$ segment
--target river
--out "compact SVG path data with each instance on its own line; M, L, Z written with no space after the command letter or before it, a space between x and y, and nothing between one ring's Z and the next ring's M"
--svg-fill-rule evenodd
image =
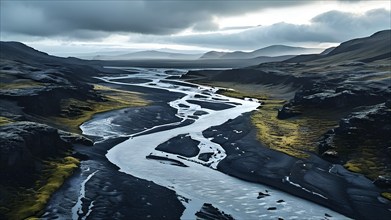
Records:
M169 106L175 110L178 121L161 124L134 132L121 130L112 125L112 120L117 116L97 117L85 123L81 127L83 134L100 137L100 141L121 137L127 138L126 140L113 146L106 154L107 159L122 172L141 179L152 181L158 185L174 190L183 204L186 208L182 215L181 219L195 219L195 212L199 211L203 203L210 203L214 206L237 219L346 219L346 217L329 209L262 184L247 182L227 175L216 170L217 164L227 156L224 149L211 138L205 138L202 132L211 127L220 125L245 113L255 111L261 103L253 98L244 100L223 96L216 93L217 88L181 82L177 79L185 70L131 68L131 73L127 75L102 77L101 80L107 83L124 86L128 85L161 90L182 94L179 98L169 101ZM179 136L186 136L197 142L199 150L197 155L189 157L183 157L173 153L164 152L154 149L159 145ZM76 192L78 196L72 208L74 220L80 217L86 218L94 209L94 199L87 204L88 208L82 211L82 200L86 189L86 182L94 178L94 174L100 170L90 170L88 166L84 168L89 171L88 175L81 177L85 180L77 182L80 186ZM205 161L197 157L203 153L208 153L212 156ZM270 195L261 199L257 198L260 192L264 192ZM163 160L146 159L152 155ZM238 130L234 132L240 133L242 131ZM155 117L161 117L160 113Z

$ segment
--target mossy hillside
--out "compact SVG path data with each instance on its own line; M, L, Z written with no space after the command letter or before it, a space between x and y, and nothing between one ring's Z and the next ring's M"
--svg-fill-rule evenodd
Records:
M28 79L18 79L10 82L4 83L5 82L0 82L0 89L3 90L24 89L29 89L34 88L43 87L47 84L38 82Z
M36 217L40 216L42 211L49 200L51 195L62 185L66 178L72 175L74 171L78 168L79 160L70 156L66 156L65 158L52 160L44 162L44 168L40 177L33 188L10 188L8 193L12 195L11 202L6 209L7 211L6 216L10 219L33 219Z
M141 93L132 92L118 89L114 89L106 86L98 85L94 85L94 90L103 97L103 101L88 100L86 101L71 98L71 99L62 100L61 104L62 114L58 116L50 118L50 122L63 129L76 133L80 133L79 127L82 123L91 119L94 114L100 113L122 108L134 106L144 106L148 104L147 100L143 99Z
M50 197L74 171L78 166L79 162L75 158L63 156L65 158L48 158L43 164L43 171L33 174L30 178L38 180L34 186L30 185L21 186L17 184L5 188L0 186L0 195L5 195L6 200L0 199L0 220L2 214L6 213L7 219L32 219L39 216L44 208ZM141 97L141 94L94 84L94 90L103 99L91 100L80 100L76 98L65 99L61 101L61 114L57 116L47 118L35 116L37 120L62 129L75 132L79 132L79 125L88 120L96 113L133 106L142 106L149 103ZM0 123L5 124L11 122L8 118L0 117Z
M284 104L284 100L265 100L265 101L260 110L256 112L252 115L252 121L258 130L258 139L271 148L299 158L304 158L309 156L308 152L317 153L317 141L322 135L330 129L336 127L338 123L338 112L329 113L318 109L306 109L301 110L303 114L293 118L283 120L277 119L277 111Z
M247 97L260 99L263 103L260 109L252 114L252 122L256 127L258 131L257 136L260 141L272 149L300 158L304 158L309 156L308 152L317 152L317 141L328 130L337 126L340 114L339 112L335 112L316 109L302 109L303 114L299 116L289 119L281 120L277 118L278 109L279 109L287 102L284 100L270 99L268 94L262 93L256 91L252 92L246 92L235 90L222 90L220 93L224 95L239 98L243 98Z
M285 102L284 100L267 99L262 99L262 97L269 97L265 94L255 95L250 93L233 90L223 90L221 93L228 96L239 98L249 97L260 98L263 102L261 108L252 114L252 123L256 126L258 131L257 136L259 140L267 146L275 150L300 158L304 158L309 156L308 152L317 153L318 141L327 131L338 126L339 121L348 111L348 109L335 110L331 109L323 109L307 107L305 108L301 107L301 115L288 119L281 120L277 119L277 111L282 107ZM368 139L357 137L337 137L334 142L335 148L343 161L344 167L351 171L363 174L372 180L376 179L379 175L391 175L389 166L389 162L380 159L383 152L379 152L377 147L381 141Z
M383 175L387 176L391 175L391 169L389 166L389 161L382 155L384 152L379 151L378 146L384 143L378 140L359 138L361 137L337 137L335 139L334 146L338 151L340 155L347 159L344 165L345 168L351 171L363 174L371 180L375 180L378 176Z

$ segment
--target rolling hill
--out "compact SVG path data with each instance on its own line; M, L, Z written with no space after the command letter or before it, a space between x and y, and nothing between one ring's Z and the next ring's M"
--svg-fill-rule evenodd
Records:
M250 59L263 56L264 57L271 57L291 55L307 54L321 51L321 49L315 48L295 47L283 45L273 45L267 47L256 50L249 52L238 51L230 52L223 52L211 51L206 53L199 58L202 59Z

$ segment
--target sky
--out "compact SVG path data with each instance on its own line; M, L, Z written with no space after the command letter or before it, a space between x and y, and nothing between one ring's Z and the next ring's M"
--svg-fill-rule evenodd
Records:
M186 53L204 52L212 50L225 51L233 51L238 50L249 51L272 45L281 44L293 46L324 48L337 45L342 42L350 39L368 36L378 31L391 28L390 0L383 1L337 0L316 1L312 0L301 1L285 0L264 1L260 0L245 1L225 0L184 0L178 1L157 0L129 1L103 0L69 0L65 1L55 0L0 0L0 40L5 41L20 41L37 49L56 55L72 55L83 53L110 51L128 51L162 49L173 51L179 50Z

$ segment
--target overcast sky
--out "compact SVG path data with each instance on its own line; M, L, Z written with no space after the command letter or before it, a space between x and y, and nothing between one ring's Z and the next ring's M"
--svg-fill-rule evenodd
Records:
M353 0L327 1L286 1L276 0L272 1L194 0L171 1L155 0L133 1L117 1L91 0L85 1L71 0L65 1L47 0L33 1L1 0L0 27L0 36L2 41L21 41L38 49L57 55L108 50L156 49L165 48L190 51L225 50L253 50L270 45L277 44L325 48L353 38L368 36L377 31L391 28L390 1L358 1Z

